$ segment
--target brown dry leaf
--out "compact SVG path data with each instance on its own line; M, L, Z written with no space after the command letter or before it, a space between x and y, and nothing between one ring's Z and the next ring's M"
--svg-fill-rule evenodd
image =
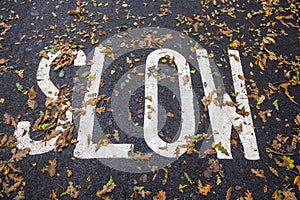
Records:
M276 176L278 177L278 174L277 170L270 166L269 168L272 173Z
M245 77L239 74L238 77L240 80L245 81L247 79Z
M241 109L237 108L236 107L236 112L244 117L247 117L250 113L246 111L244 105Z
M101 197L106 194L112 192L116 186L116 185L113 180L111 176L110 179L103 187L102 190L98 190L96 193L97 198L98 197Z
M35 109L37 105L36 106L36 101L32 99L28 99L27 102L27 106L33 110Z
M112 47L107 47L99 46L100 49L103 49L99 51L104 54L106 56L112 59L113 60L115 60L114 52Z
M265 193L268 192L268 188L266 184L263 188L263 192Z
M264 172L262 169L251 169L251 172L256 175L256 176L261 178L266 179L266 175L265 177Z
M298 114L297 114L294 120L295 124L299 126L300 126L300 115Z
M47 170L49 174L52 178L56 173L57 162L56 159L52 159L54 160L48 160L48 161L50 164L50 166L44 166L46 167L42 168L42 172L45 173Z
M68 188L70 192L70 197L76 199L77 199L79 194L79 190L77 190L77 188L73 186L73 182L71 181L70 180Z
M9 161L9 162L13 162L15 161L17 162L21 160L27 156L29 154L30 150L29 148L20 149L18 150L15 148L10 151L13 153L13 154Z
M198 183L198 191L201 195L206 196L207 196L210 191L212 187L211 185L207 184L204 186L202 184L199 178Z
M166 192L162 190L159 191L157 196L158 200L167 200L166 196Z
M46 59L49 59L49 57L46 52L47 51L43 50L40 52L40 56Z
M17 196L14 197L14 200L25 200L25 191L21 188L20 192L19 190Z
M101 114L105 112L106 110L106 108L102 106L102 107L97 108L96 111L98 114Z
M261 111L258 113L263 122L266 123L267 122L266 117L266 113L262 111Z
M237 56L233 54L230 54L227 56L232 57L238 62L240 62L239 58Z
M210 105L212 101L212 97L213 93L209 93L207 97L205 95L201 100L201 101L204 106L204 111L207 111L208 110L208 106Z
M3 115L4 119L3 119L5 124L7 124L12 125L16 130L17 126L18 119L13 117L7 113L6 113Z
M52 200L59 200L57 197L57 196L54 190L53 189L50 195L49 194L49 199Z
M243 131L243 127L241 123L239 126L233 126L234 130L238 133L241 133Z
M294 192L292 192L293 188L290 188L285 190L281 193L284 195L284 200L297 200L297 199Z
M15 183L11 186L7 188L4 188L4 191L9 198L10 194L10 193L16 190L17 190L18 187L22 184L23 178L21 177L11 177L15 179Z
M33 111L36 107L36 103L35 99L37 95L36 91L34 90L34 86L32 86L29 90L28 94L28 98L27 103L28 107L32 109Z
M7 63L8 60L4 58L1 58L0 61L0 65Z
M67 177L71 177L73 174L73 172L69 169L66 170L67 176Z
M190 79L188 75L185 75L183 78L184 85L188 84L190 80Z
M231 198L232 190L233 188L231 187L233 186L229 187L226 193L226 200L230 200Z
M148 160L152 157L152 153L148 153L143 155L140 153L134 153L131 155L131 159L136 160L142 160L140 161Z

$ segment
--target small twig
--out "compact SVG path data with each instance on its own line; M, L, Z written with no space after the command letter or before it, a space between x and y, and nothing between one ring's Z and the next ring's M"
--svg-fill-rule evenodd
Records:
M266 148L266 152L268 153L272 153L283 156L292 156L296 153L283 153L273 150L269 148Z
M293 170L287 169L287 170L296 174L300 176L300 173L297 172Z

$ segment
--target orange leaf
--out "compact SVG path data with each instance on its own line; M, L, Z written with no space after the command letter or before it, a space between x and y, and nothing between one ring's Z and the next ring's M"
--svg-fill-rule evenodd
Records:
M251 172L257 176L258 177L266 179L264 178L266 178L264 174L264 171L259 169L251 169Z
M246 193L245 191L245 195L244 199L247 200L253 200L252 193L247 189Z
M199 178L198 183L198 191L201 195L206 196L207 196L210 191L212 187L211 185L207 184L204 186L202 184Z
M269 167L270 171L276 176L278 177L278 174L277 169L276 171L273 167Z
M294 180L294 184L298 186L298 190L300 191L300 176L296 176Z

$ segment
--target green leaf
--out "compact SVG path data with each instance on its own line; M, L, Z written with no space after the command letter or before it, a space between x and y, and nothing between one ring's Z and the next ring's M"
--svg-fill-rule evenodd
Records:
M296 71L296 81L298 84L299 80L299 71Z
M93 6L96 7L97 7L97 3L95 2L93 2Z
M110 176L110 178L106 185L108 187L110 187L113 183L114 182L112 176Z
M182 22L183 19L179 16L178 16L175 18L178 22Z
M56 125L56 123L51 124L47 123L43 123L38 125L38 130L46 130L53 129Z
M86 71L88 72L84 72L83 75L82 73L80 77L82 78L86 78L92 73L90 71Z
M192 136L192 139L201 139L203 136L203 134L199 134Z
M189 176L187 172L184 172L184 175L186 179L187 179L190 184L194 184L193 183Z
M283 156L284 163L288 170L289 169L293 169L295 167L294 162L295 161L288 156Z
M71 191L70 192L70 187L67 187L66 191L60 194L60 196L70 195Z
M218 144L215 144L213 143L212 147L217 149L222 153L228 156L229 156L229 154L227 150L222 144L220 141Z
M9 148L15 148L17 146L18 142L14 142L16 143L11 143L9 146Z
M240 33L241 32L237 29L232 28L234 29L231 30L236 33Z
M276 110L276 111L280 112L279 111L278 99L277 99L272 103Z
M140 192L144 189L144 186L134 186L134 190Z
M44 116L44 112L42 111L40 111L39 116Z
M17 83L15 84L18 91L22 92L23 91L23 87L19 82L15 82Z
M60 78L63 78L65 74L65 72L62 68L62 70L60 70L59 75Z
M44 51L52 53L53 54L57 53L59 50L55 48L50 48L52 49L47 49Z
M196 69L191 69L190 72L191 74L195 74L196 73Z

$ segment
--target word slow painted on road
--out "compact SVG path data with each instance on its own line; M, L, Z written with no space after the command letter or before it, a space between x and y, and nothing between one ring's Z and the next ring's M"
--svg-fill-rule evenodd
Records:
M176 51L169 49L156 49L147 56L145 68L147 70L151 67L157 67L159 59L166 56L174 57L178 70L178 76L181 101L181 129L176 141L169 143L161 139L158 135L158 119L157 115L158 105L158 88L157 77L144 75L145 84L145 96L151 96L151 100L146 98L145 102L144 123L144 139L146 143L155 153L168 158L172 158L176 157L175 152L177 147L183 147L179 156L186 152L186 136L189 136L195 132L195 125L193 101L193 94L191 82L190 69L184 57ZM217 150L217 157L220 159L232 159L231 150L230 137L232 126L242 126L242 130L239 136L244 149L244 155L246 159L253 160L259 160L259 153L250 109L244 80L238 77L244 77L238 50L228 50L229 60L230 62L234 88L237 95L236 100L240 108L244 108L249 115L242 117L237 114L234 107L225 105L221 106L211 103L208 105L208 109L212 131L218 134L213 134L215 143L221 142L228 152L229 156ZM89 133L93 133L95 108L95 105L86 105L85 110L85 114L81 115L80 120L78 134L78 142L74 151L74 156L81 159L98 158L129 158L129 152L134 144L110 144L99 147L94 143L88 143L87 138ZM18 141L18 148L31 148L30 155L42 154L53 150L58 136L47 141L35 141L31 139L29 133L30 121L23 121L18 123L15 135ZM43 58L40 62L37 73L37 84L46 96L55 100L59 91L50 79L50 65L61 53L60 51L55 54L48 53L49 59ZM217 98L216 87L213 78L210 64L206 49L197 49L196 52L199 71L204 87L205 96L211 95L213 99ZM99 81L101 78L105 56L97 46L94 52L93 63L90 69L91 74L95 74L95 79L91 81L91 84L84 96L84 100L88 101L91 94L98 93L99 87ZM86 54L81 50L77 52L77 57L74 62L75 66L86 65ZM57 124L64 124L72 122L72 111L66 110L66 120L58 120ZM226 92L223 96L223 102L231 101L230 97ZM64 126L57 126L55 130L64 130ZM69 102L64 106L71 106Z

